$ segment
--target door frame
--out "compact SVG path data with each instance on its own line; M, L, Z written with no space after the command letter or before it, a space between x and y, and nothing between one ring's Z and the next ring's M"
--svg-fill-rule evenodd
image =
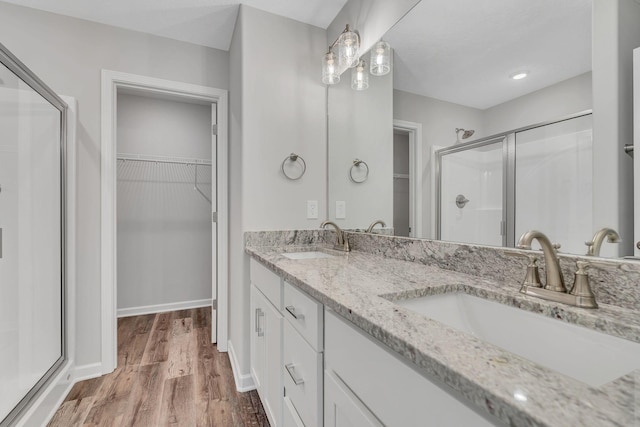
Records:
M226 352L228 344L228 172L228 90L108 70L103 69L101 80L101 334L101 361L103 373L112 372L117 366L117 290L116 223L117 219L116 200L116 137L117 91L124 88L142 91L148 94L157 94L168 95L179 100L202 100L217 104L218 111L216 171L217 203L211 208L217 210L217 237L218 243L217 260L217 333L218 351Z
M422 123L393 119L393 129L408 132L409 138L409 183L410 205L409 209L410 215L409 223L411 228L410 237L423 238L422 229L423 218L422 213L422 192L423 170L422 166L423 162L422 145Z

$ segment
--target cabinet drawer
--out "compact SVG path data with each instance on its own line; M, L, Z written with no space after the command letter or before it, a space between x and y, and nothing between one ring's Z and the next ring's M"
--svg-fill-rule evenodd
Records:
M289 322L284 322L284 357L283 370L285 394L291 401L305 426L310 427L323 425L322 418L323 413L322 398L322 353L317 353L301 336L292 326Z
M311 297L299 290L289 283L284 282L284 308L283 312L284 316L311 346L317 351L323 351L323 306Z
M250 277L251 283L255 285L278 310L283 310L282 300L283 296L282 285L282 279L258 261L251 259L250 262Z

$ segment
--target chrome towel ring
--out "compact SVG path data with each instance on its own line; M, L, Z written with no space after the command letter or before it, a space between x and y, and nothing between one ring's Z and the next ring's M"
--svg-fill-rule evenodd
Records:
M369 168L366 162L365 162L357 158L353 160L353 163L349 171L349 175L351 180L355 183L361 183L365 182L368 178L369 172ZM358 170L364 168L365 172L364 177L357 177L359 178L354 177L354 170Z
M306 163L302 157L292 152L289 156L285 157L281 165L281 169L284 176L290 180L297 180L301 178L306 171ZM285 170L285 165L289 162L300 164L302 169L298 176L293 176L288 174Z

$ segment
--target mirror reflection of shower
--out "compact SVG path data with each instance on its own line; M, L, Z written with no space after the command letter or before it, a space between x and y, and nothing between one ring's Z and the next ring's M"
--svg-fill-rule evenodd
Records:
M476 130L468 130L460 128L456 128L455 130L457 138L455 144L459 144L463 142L462 140L467 139L473 135L475 131Z

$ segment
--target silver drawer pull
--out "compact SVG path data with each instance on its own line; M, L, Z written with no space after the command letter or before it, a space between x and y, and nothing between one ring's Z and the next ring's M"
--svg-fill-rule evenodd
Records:
M294 364L286 364L285 367L295 385L300 385L304 383L304 380L301 378L296 378L295 373L295 368Z
M294 306L286 306L285 308L287 312L288 312L297 320L302 320L304 319L304 315L300 313L296 313L296 310Z
M264 331L260 326L260 317L264 317L264 313L260 308L256 308L255 313L255 332L257 332L257 336L261 337L262 336L264 335Z

